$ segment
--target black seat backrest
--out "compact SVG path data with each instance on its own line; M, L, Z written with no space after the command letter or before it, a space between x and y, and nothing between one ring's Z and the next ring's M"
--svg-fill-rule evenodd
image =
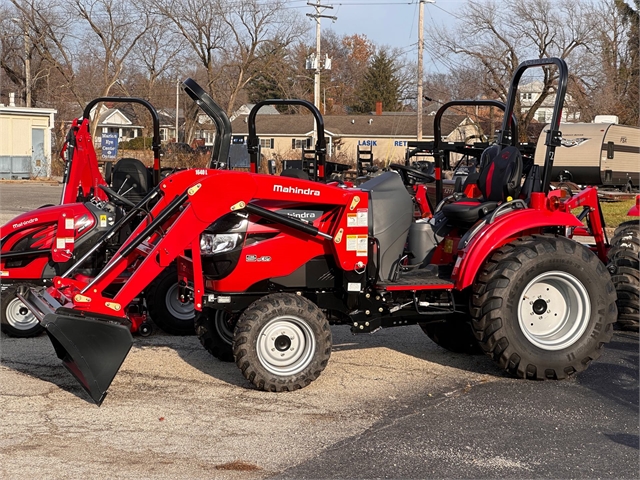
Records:
M133 158L121 158L115 165L112 172L112 177L111 188L133 202L138 203L148 192L152 187L153 182L151 173L140 160Z
M369 193L370 235L376 238L379 243L380 253L380 265L377 265L379 280L383 282L393 280L407 240L408 234L413 218L413 201L399 175L394 172L386 172L360 185L360 189ZM377 256L374 254L374 262L377 262Z
M523 165L521 152L515 146L509 146L501 149L497 144L486 149L483 153L481 159L481 171L477 183L485 201L503 201L510 197L514 198L519 194L521 181Z

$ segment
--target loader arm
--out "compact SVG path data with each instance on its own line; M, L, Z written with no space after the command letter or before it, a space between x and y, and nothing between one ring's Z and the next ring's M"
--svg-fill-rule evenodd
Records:
M330 242L339 231L346 233L366 235L366 227L349 227L347 212L368 207L366 195L361 191L287 178L227 171L201 169L179 172L166 178L161 184L162 198L152 209L150 216L153 220L141 223L98 276L88 283L76 279L56 277L49 292L56 298L66 300L60 304L79 310L98 314L125 317L127 305L165 268L192 246L198 250L200 234L216 220L233 211L245 211L307 235ZM283 202L299 201L308 204L326 204L342 207L339 220L326 227L336 231L324 232L311 225L270 211L255 204L257 200ZM362 269L367 259L341 246L343 234L340 233L332 244L341 267L346 270ZM115 296L106 293L109 285L131 273ZM196 309L199 303L196 298Z
M151 220L141 223L101 273L88 283L81 278L55 277L53 286L43 292L30 291L28 295L19 297L34 313L46 330L59 357L97 404L101 403L111 382L131 348L132 340L126 315L126 306L167 266L191 247L194 261L199 261L199 235L212 223L230 212L242 212L267 219L281 226L282 235L301 235L331 245L338 262L344 270L360 270L366 267L366 258L347 246L349 233L367 237L368 226L354 224L355 215L368 209L368 198L366 192L301 180L240 172L202 169L180 172L164 179L160 186L163 196L150 212ZM260 206L258 200L284 204L292 202L332 206L339 211L334 220L323 224L321 228ZM123 273L130 274L118 292L114 294L106 291Z

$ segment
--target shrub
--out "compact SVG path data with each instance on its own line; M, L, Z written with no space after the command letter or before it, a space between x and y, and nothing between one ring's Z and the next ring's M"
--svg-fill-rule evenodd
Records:
M119 148L129 150L140 150L151 149L152 145L152 137L137 137L129 141L122 142L119 144Z

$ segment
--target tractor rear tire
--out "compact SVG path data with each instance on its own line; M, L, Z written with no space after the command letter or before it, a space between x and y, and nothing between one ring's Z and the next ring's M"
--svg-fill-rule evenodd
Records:
M173 263L161 272L149 285L145 290L145 297L148 310L151 318L157 326L167 333L175 335L194 335L195 331L194 327L195 311L193 304L189 303L185 304L181 303L178 297L178 280L177 267Z
M623 222L615 231L614 236L611 241L611 247L608 253L610 271L612 272L612 280L617 291L618 320L617 325L622 330L639 332L640 308L640 226L639 220Z
M16 295L18 288L30 287L35 285L27 284L22 284L9 286L0 294L0 323L1 331L9 336L23 338L33 337L42 333L44 329L33 314L27 308Z
M615 289L607 268L587 247L563 237L538 235L518 239L496 250L481 268L473 287L473 328L483 350L503 368L514 376L531 379L563 379L583 370L594 360L600 356L603 345L610 341L617 315Z
M232 346L233 338L233 334L237 320L237 316L233 316L228 313L221 310L210 310L208 309L197 314L195 318L195 330L200 342L209 353L218 359L224 362L234 362Z
M475 355L483 353L483 351L474 335L472 328L465 315L456 315L441 322L425 323L418 324L424 333L435 343L446 350L456 353Z
M326 366L331 354L332 336L328 320L324 314L315 304L303 297L286 293L276 293L264 297L256 301L247 308L239 318L234 334L233 349L236 364L241 370L245 378L259 389L272 392L293 391L307 386L319 376Z

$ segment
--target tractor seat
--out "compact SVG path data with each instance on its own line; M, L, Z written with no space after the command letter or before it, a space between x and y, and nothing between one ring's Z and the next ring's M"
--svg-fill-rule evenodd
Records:
M138 203L143 198L153 186L153 181L151 173L140 160L133 158L122 158L115 164L112 174L111 188L115 191L134 203Z
M494 145L483 151L481 159L481 170L477 182L479 188L482 194L482 198L468 198L464 197L459 200L442 206L442 212L453 224L473 224L481 218L495 210L500 203L506 201L509 197L516 198L520 191L523 164L521 152L515 147L511 146L501 149L500 145Z
M480 219L497 208L499 202L495 201L485 201L482 199L465 198L461 200L450 204L442 206L442 213L450 220L455 223L473 224Z

